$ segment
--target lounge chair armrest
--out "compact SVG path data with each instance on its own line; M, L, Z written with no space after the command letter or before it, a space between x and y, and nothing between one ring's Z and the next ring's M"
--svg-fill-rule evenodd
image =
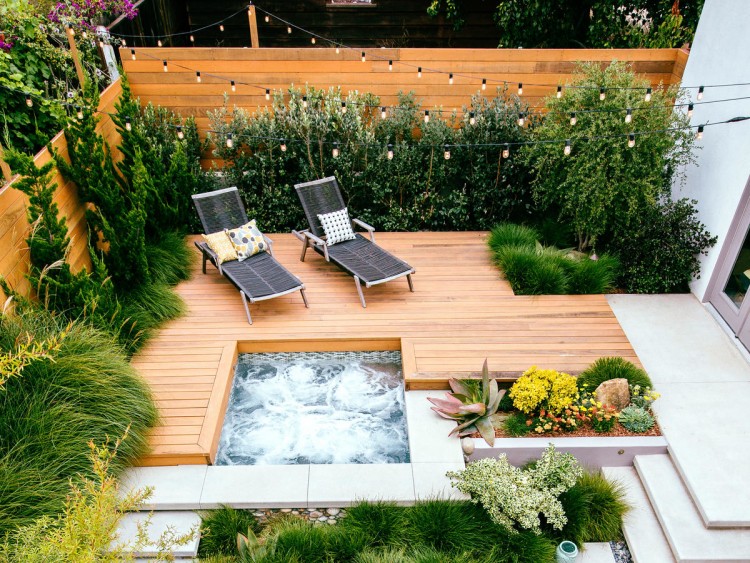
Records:
M302 230L299 234L303 235L306 239L312 241L316 245L322 247L324 254L325 260L329 262L328 247L326 242L322 239L313 234L307 230Z
M374 237L375 228L357 218L352 218L352 222L361 227L369 232L369 235L372 242L375 242L375 235Z
M263 238L268 246L268 251L271 256L273 256L273 240L268 237L267 235L263 234Z

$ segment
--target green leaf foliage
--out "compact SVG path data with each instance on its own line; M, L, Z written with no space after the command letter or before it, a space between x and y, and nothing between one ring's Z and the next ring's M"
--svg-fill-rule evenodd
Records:
M653 385L647 373L641 368L619 356L605 357L598 359L582 372L578 375L577 382L578 387L582 389L585 388L592 392L603 382L609 380L622 378L627 379L630 385L638 385L643 389L652 388Z

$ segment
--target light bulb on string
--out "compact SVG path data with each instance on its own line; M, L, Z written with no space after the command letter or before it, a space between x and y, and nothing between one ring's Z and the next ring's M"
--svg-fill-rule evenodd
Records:
M448 144L444 145L444 158L445 160L449 160L451 158L451 154L450 149Z
M270 89L266 89L265 92L265 98L267 101L270 100Z
M290 34L292 33L292 28L293 27L289 26L287 28L287 33Z
M451 86L454 82L453 73L450 73L449 76L449 83Z
M366 54L363 50L361 53L361 62L366 62Z
M337 45L335 49L335 53L338 54L340 54L340 47Z
M316 39L317 38L313 37L311 39L311 44L315 45L316 43Z
M267 23L271 22L270 21L270 17L269 15L265 15L264 20Z
M474 112L470 112L469 115L469 121L470 125L475 125L476 121L475 114Z
M418 67L417 76L419 78L423 77L422 76L422 67Z
M564 155L570 155L571 151L571 143L570 139L565 140Z
M196 80L199 84L200 83L202 82L201 75L200 71L196 71Z
M136 54L135 49L131 49L131 58L134 62L136 59Z
M510 154L510 147L508 143L505 143L502 152L502 157L506 159L509 158Z
M162 41L160 39L158 40L157 41L157 45L158 47L162 47L163 45Z
M285 139L282 139L280 145L280 149L282 152L286 152L287 151L287 147Z
M388 160L392 160L394 156L393 147L393 145L392 144L388 144L387 147L387 158Z
M693 103L689 103L688 106L687 114L688 118L691 118L693 115L694 109L694 105Z
M338 158L339 154L339 146L338 142L334 142L333 144L332 155L333 158Z
M518 94L519 96L523 95L523 85L522 83L518 83Z
M76 115L78 120L83 120L84 116L82 109L80 106L76 106Z
M653 88L649 87L646 89L646 93L644 99L646 102L650 102L652 98L652 89Z
M69 36L74 37L75 35L75 31L73 27L69 25L68 26L67 28Z
M31 108L33 106L33 102L31 97L30 94L26 94L25 99L27 107Z
M424 123L428 123L430 119L430 115L429 110L425 110L424 113Z
M191 34L189 38L191 43L195 44L195 40L194 35Z
M177 136L180 140L184 139L183 127L178 125L176 128L177 132Z
M632 119L632 109L627 107L625 119L625 123L631 123Z
M698 90L697 96L697 100L699 101L703 99L704 91L704 86L700 86Z
M635 145L635 134L631 132L628 136L628 148L633 148Z
M85 39L88 37L87 31L85 30L83 30L82 34L82 38Z
M230 83L231 90L232 92L236 92L236 84L234 80L231 80Z
M303 108L308 108L308 103L307 96L303 96L302 101Z
M342 114L346 114L347 112L347 106L346 101L342 101L341 104L341 112Z
M599 93L599 99L600 101L604 101L606 97L606 92L604 87L601 87Z
M556 96L558 99L562 97L562 86L558 85L557 87Z
M125 119L125 128L127 131L131 131L132 129L131 118L128 116L126 116Z
M121 46L123 47L127 46L127 43L125 39L121 39L120 42L121 42Z
M168 64L166 60L163 60L163 70L165 73L168 72Z
M381 108L381 119L386 119L387 114L385 105L382 107Z
M520 112L518 115L518 121L517 119L518 126L523 127L525 123L525 114L524 112Z
M388 65L388 70L391 71L393 70L393 61L391 60L389 60Z
M703 139L704 126L703 125L699 125L697 129L696 136L695 136L697 140L699 140Z
M225 30L225 28L223 24L220 24L219 27L220 32L224 32Z
M233 137L232 133L228 133L227 135L226 144L227 148L232 148L233 146Z
M570 115L570 125L572 126L576 125L577 121L577 117L576 112L571 112Z
M487 82L486 78L484 78L482 79L481 90L486 90Z

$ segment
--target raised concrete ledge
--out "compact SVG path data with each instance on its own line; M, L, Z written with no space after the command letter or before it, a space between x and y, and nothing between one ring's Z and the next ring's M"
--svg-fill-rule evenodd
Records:
M201 508L200 502L208 466L202 465L182 465L178 466L129 468L125 471L120 482L120 490L122 494L148 487L152 488L151 497L141 506L141 510L189 510Z
M117 543L124 546L126 551L135 557L142 558L154 558L158 556L157 542L162 534L169 529L173 530L175 535L182 535L194 531L193 537L186 545L177 547L170 552L175 558L192 558L196 556L200 539L200 529L201 518L192 511L164 511L155 513L139 512L125 514L121 520L118 529L119 538ZM138 524L143 524L151 517L147 532L150 543L138 551L128 550L128 546L132 546L136 540Z
M496 438L494 447L490 447L482 438L474 439L475 448L470 460L492 457L505 453L512 465L520 466L532 460L538 459L550 443L554 444L557 451L573 454L584 466L591 468L631 466L636 455L666 454L668 445L666 439L661 436L641 436L637 437L559 437L537 438Z
M414 485L411 464L382 464L342 465L333 464L329 465L311 465L307 503L307 507L348 507L360 501L388 501L403 505L413 504L415 500Z
M206 478L200 500L200 508L205 509L213 509L223 505L239 508L299 508L308 506L307 502L310 471L310 465L259 465L257 466L212 466L207 468Z

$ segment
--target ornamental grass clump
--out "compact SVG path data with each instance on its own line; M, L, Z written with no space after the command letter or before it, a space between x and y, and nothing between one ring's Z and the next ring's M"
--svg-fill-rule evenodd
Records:
M578 387L582 389L586 388L591 391L595 390L602 382L609 380L622 378L627 379L630 385L638 385L642 388L652 388L652 383L646 372L631 362L619 356L613 357L604 357L598 359L578 376L577 381Z
M532 366L514 383L509 392L510 396L513 400L514 407L527 414L542 410L557 414L573 403L578 392L575 377L566 373L553 370L545 370Z
M518 528L531 531L538 535L542 533L540 515L543 515L548 525L557 530L562 530L568 520L558 496L573 487L584 471L572 455L556 453L551 443L537 462L526 469L516 468L509 463L504 453L497 459L485 458L469 464L464 471L448 472L447 476L453 480L453 485L461 491L471 495L472 501L483 506L493 521L513 534Z

